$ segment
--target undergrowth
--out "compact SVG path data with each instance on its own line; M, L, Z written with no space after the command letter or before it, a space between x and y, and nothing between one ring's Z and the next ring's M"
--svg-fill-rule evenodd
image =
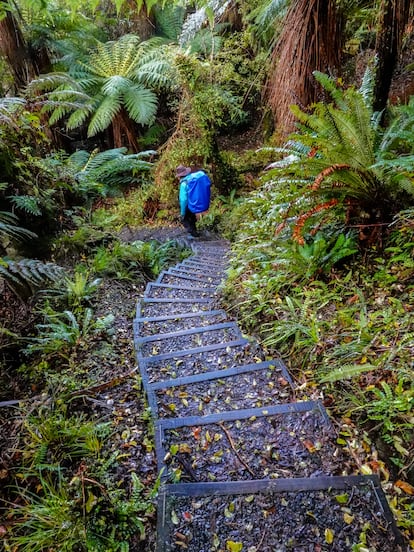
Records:
M286 148L275 150L275 156L283 156L261 177L261 187L233 208L228 234L233 237L232 259L224 296L229 310L235 314L246 332L257 337L269 356L281 355L290 369L303 399L320 398L348 437L341 443L354 454L361 450L367 460L360 462L359 472L379 474L398 523L412 545L414 541L414 512L412 506L414 491L414 438L413 423L414 387L412 358L414 353L413 291L414 287L414 211L412 207L412 158L404 130L414 119L405 120L399 135L399 113L386 133L377 125L364 134L362 121L370 120L373 126L375 118L356 91L341 91L330 81L325 83L338 104L318 104L314 113L301 117L302 127ZM401 211L401 203L389 201L386 217L370 201L374 179L377 194L383 193L392 180L394 197L405 196L406 210ZM361 150L375 151L370 168L364 165L364 172L354 166L356 137ZM359 109L362 119L355 119L354 103ZM404 157L398 157L398 148L403 146Z

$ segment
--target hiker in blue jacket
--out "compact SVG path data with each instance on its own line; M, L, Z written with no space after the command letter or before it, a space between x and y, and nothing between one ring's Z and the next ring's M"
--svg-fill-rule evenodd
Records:
M180 211L181 221L184 227L192 236L196 237L199 235L196 229L196 220L197 222L196 214L191 211L188 206L188 191L187 178L192 172L191 168L181 165L179 165L176 170L176 176L180 179L179 198Z

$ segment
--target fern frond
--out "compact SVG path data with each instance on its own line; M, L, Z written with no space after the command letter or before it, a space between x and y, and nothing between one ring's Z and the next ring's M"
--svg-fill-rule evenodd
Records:
M29 214L35 216L39 216L43 214L39 206L41 200L37 197L26 195L22 195L20 196L9 196L14 206L24 211Z
M93 111L92 105L86 105L74 111L67 120L66 127L69 130L77 128L83 125Z
M14 240L18 241L22 241L26 239L32 239L38 236L34 233L21 227L17 226L17 217L11 213L5 212L0 212L0 238L3 237Z
M374 86L375 83L373 70L368 66L365 71L359 91L364 101L366 106L370 108L372 107Z
M101 91L108 96L118 95L124 93L129 87L133 85L132 81L125 77L118 75L114 75L106 79L105 79L101 87Z
M163 59L157 59L153 60L147 60L138 67L135 72L135 75L138 81L141 82L147 86L157 88L171 88L177 80L177 75L170 63Z
M377 367L373 365L369 364L348 364L350 365L345 365L335 370L333 370L319 379L319 381L323 383L341 381L355 377L357 377L366 372L375 370Z
M100 103L93 115L88 127L88 136L91 137L104 130L110 125L113 119L119 112L121 108L121 97L107 96Z
M59 281L64 275L64 269L61 267L52 263L44 263L38 260L32 259L23 259L19 261L15 261L3 259L0 265L0 275L9 285L17 295L25 297L33 293L46 283L52 281Z
M135 122L142 124L148 124L152 122L157 110L157 97L151 90L136 84L132 89L132 87L125 92L124 97L125 104L129 115Z
M171 4L167 4L164 9L156 9L155 14L156 12L157 29L158 33L172 41L177 41L184 22L185 12L184 8L179 6L175 6Z
M331 96L337 106L341 109L349 109L344 97L344 91L337 87L335 83L335 79L332 77L319 71L314 71L313 74L315 78L322 86Z

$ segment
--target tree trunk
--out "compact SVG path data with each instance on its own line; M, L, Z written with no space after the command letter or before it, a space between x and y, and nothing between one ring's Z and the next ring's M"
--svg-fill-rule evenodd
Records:
M130 153L137 153L139 150L137 135L137 128L135 123L128 115L124 108L121 110L114 119L112 123L113 137L113 147L118 148L123 147L127 147Z
M6 60L13 78L16 91L24 87L36 76L43 72L49 72L51 64L49 54L45 48L39 51L32 51L28 46L24 38L18 21L11 11L8 9L3 11L4 17L0 21L0 54Z
M282 32L273 53L272 65L267 84L267 94L270 106L279 132L282 138L293 129L294 121L289 106L294 103L304 108L317 99L320 92L312 73L316 70L333 75L340 67L342 44L342 19L338 13L335 0L294 0L287 14Z
M380 16L379 27L377 34L375 50L376 50L377 62L373 98L373 107L375 111L382 111L386 107L393 74L401 49L404 30L409 18L411 0L382 0Z
M6 60L14 79L16 91L24 87L34 77L35 73L34 67L28 52L27 46L17 21L13 14L7 9L4 17L0 22L0 53Z

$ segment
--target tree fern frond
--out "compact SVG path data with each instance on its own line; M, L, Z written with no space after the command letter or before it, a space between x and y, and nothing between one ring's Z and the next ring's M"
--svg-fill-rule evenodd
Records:
M36 94L40 92L55 90L59 87L70 88L74 90L79 89L78 85L76 80L71 77L68 73L58 72L41 75L32 81L27 85L26 91L29 95Z
M164 59L157 59L155 60L149 60L145 63L140 65L136 70L136 77L138 81L148 86L156 88L164 88L171 89L177 81L178 76L171 64Z
M118 75L114 75L104 80L103 85L102 83L101 89L104 94L108 96L118 95L124 93L129 87L133 85L130 79Z
M114 96L106 96L100 103L92 117L88 127L88 137L91 137L104 130L110 125L115 117L120 112L122 98Z
M77 151L70 155L67 160L67 164L72 166L76 169L80 171L83 170L89 159L91 154L88 151L84 150L77 150Z
M121 157L127 152L127 148L123 147L121 148L117 148L106 150L102 152L97 152L95 151L90 154L85 165L82 170L92 173L91 172L99 171L101 167L105 165L109 162L115 159L119 159Z
M177 41L181 31L184 22L185 10L183 7L167 4L164 9L155 9L157 34L160 34L170 40Z
M83 125L93 111L92 105L91 104L85 105L77 109L72 113L68 119L65 127L69 130L77 128Z
M156 114L157 108L157 96L150 90L140 85L136 85L127 90L124 95L125 106L126 106L129 116L138 123L143 124L150 124Z
M99 43L95 52L93 52L87 64L83 64L89 73L105 78L116 75L128 76L130 71L134 69L138 62L140 54L139 47L140 43L139 38L135 35L125 35L116 41L111 41L104 43Z

